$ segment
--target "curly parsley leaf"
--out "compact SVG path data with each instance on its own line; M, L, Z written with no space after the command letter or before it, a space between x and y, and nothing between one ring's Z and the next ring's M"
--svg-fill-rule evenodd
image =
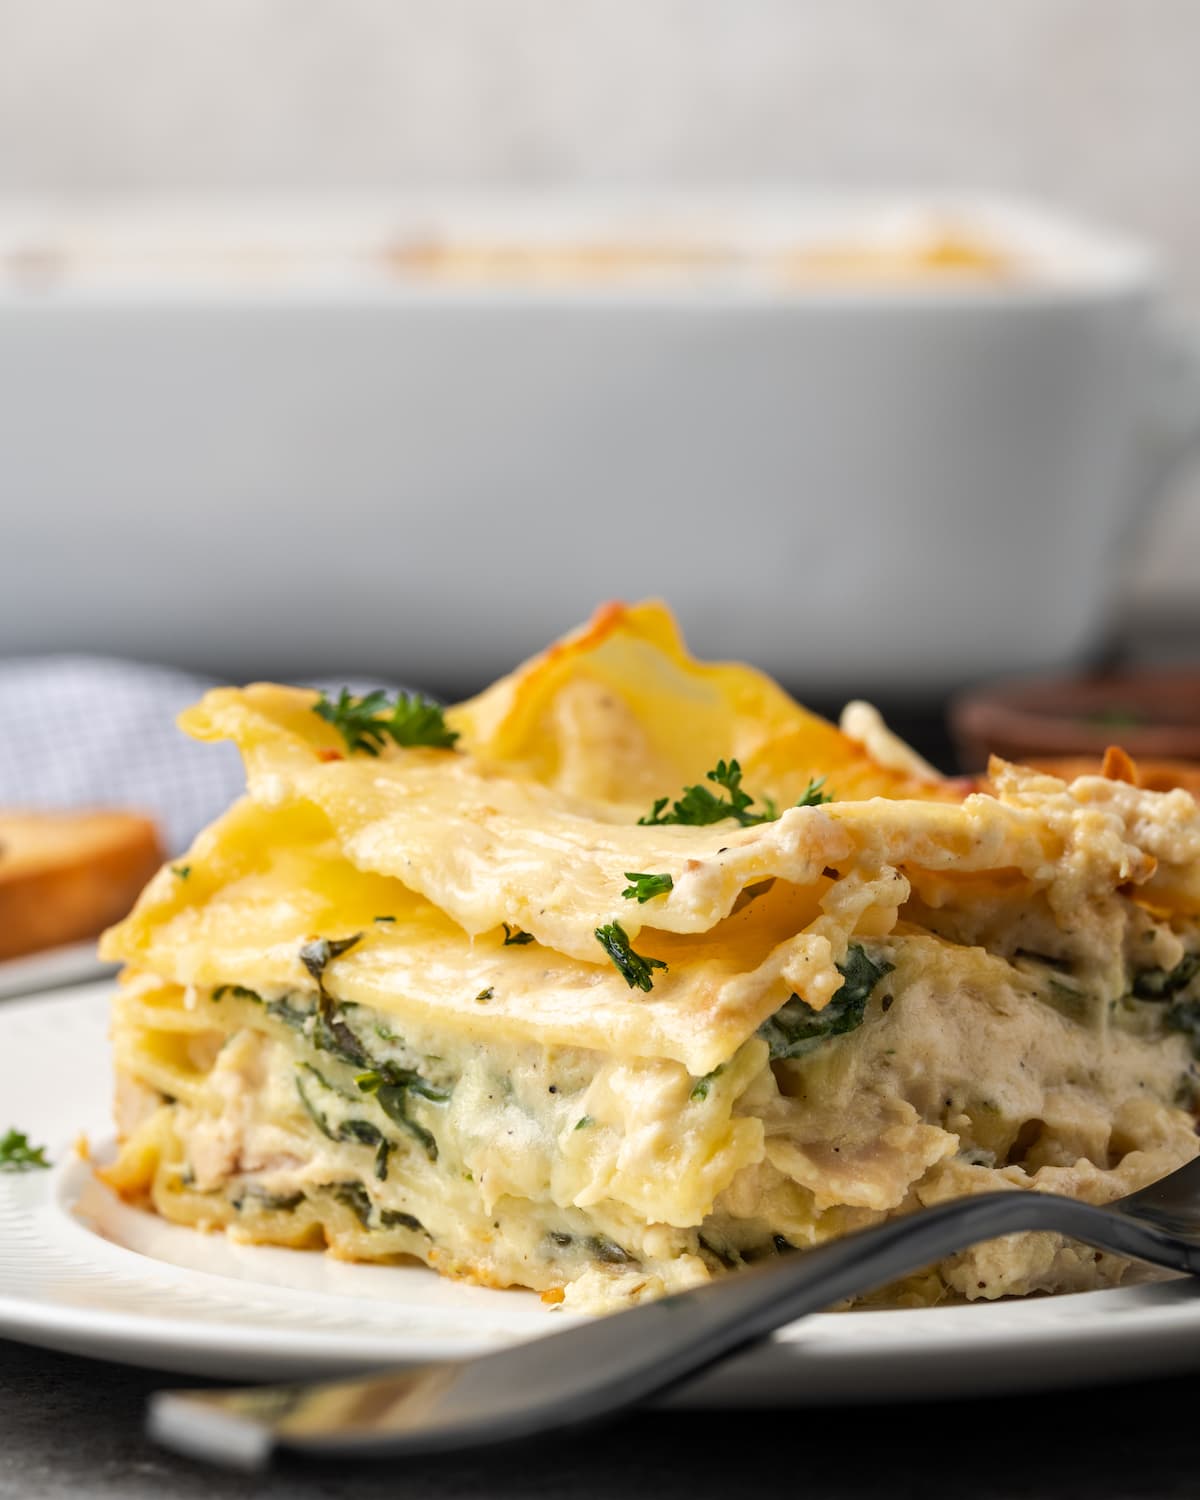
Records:
M421 746L452 749L460 735L446 725L442 707L419 693L400 692L394 702L389 701L387 693L381 688L358 698L343 687L336 701L330 701L323 691L312 711L338 730L351 753L359 751L376 757L387 739L404 748Z
M722 760L706 774L706 779L722 789L728 795L719 796L705 786L698 784L685 787L681 796L668 807L670 799L666 797L656 799L649 814L637 820L644 826L672 824L707 826L733 817L743 827L755 826L778 819L779 809L770 797L761 797L761 807L755 807L755 800L742 787L742 770L737 758ZM796 807L817 806L833 800L833 796L822 791L825 777L811 779Z
M502 922L505 934L503 941L503 946L515 946L524 945L535 941L534 935L516 927L512 927L506 922Z
M649 814L639 819L640 826L679 824L691 826L706 826L734 817L743 827L771 820L767 812L758 813L750 811L755 800L741 788L742 771L738 761L732 758L728 763L724 760L706 774L707 779L729 794L726 798L718 796L705 786L698 784L685 787L679 799L672 804L669 812L665 811L670 798L657 798Z
M794 805L798 807L819 806L834 801L834 794L822 792L827 778L823 775L817 778L810 778L807 788L801 797Z
M622 891L622 896L627 899L635 899L642 904L656 897L670 892L673 888L673 877L668 873L650 873L624 872L625 878L632 883Z
M854 944L848 950L845 962L837 966L845 982L822 1010L816 1010L794 994L779 1010L758 1028L758 1035L768 1042L771 1060L798 1058L828 1038L853 1031L863 1023L867 1002L876 985L895 966L882 959L872 959L860 945Z
M26 1134L12 1128L0 1140L0 1172L16 1173L48 1168L52 1165L46 1156L46 1147L34 1147Z
M621 924L614 922L595 929L595 936L629 986L649 993L653 986L652 969L668 969L665 961L637 954L632 948L628 937Z

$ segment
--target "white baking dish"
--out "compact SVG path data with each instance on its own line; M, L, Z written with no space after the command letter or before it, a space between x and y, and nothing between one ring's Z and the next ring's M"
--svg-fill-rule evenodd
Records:
M1102 639L1127 528L1195 426L1196 361L1166 358L1156 315L1159 273L1140 248L1003 203L808 203L758 198L638 203L500 201L239 214L217 209L61 214L15 205L0 220L0 649L84 648L166 659L234 675L352 670L453 684L482 680L610 597L662 594L677 608L697 649L749 657L810 690L934 689L995 672L1062 666L1083 659ZM781 255L798 247L897 244L928 223L965 232L1009 260L1011 274L783 274ZM645 264L611 270L498 263L432 272L412 250L446 238L458 245L652 247Z

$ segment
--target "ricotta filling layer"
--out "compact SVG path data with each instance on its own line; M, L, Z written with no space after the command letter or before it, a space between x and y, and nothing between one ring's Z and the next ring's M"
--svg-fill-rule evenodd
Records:
M1196 1155L1190 1022L1200 1006L1200 964L1174 935L1150 923L1127 943L1141 967L1123 966L1120 978L1075 974L1067 961L1026 948L1005 957L923 932L895 935L864 950L869 991L845 1030L806 1035L809 1019L786 1006L710 1074L695 1078L676 1060L616 1058L599 1050L477 1039L400 1022L367 1006L285 992L268 997L234 984L200 992L143 978L128 985L118 1004L116 1035L124 1148L108 1179L125 1193L145 1193L164 1216L257 1241L320 1245L360 1260L414 1256L446 1273L494 1285L523 1285L586 1307L607 1306L697 1283L725 1268L808 1245L947 1197L999 1188L1043 1188L1102 1203L1151 1181ZM1029 1234L967 1252L891 1291L890 1300L924 1301L1093 1286L1121 1280L1127 1267L1050 1235Z

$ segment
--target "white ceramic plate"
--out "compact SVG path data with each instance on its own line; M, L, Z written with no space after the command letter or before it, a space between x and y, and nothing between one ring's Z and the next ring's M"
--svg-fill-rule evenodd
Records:
M82 1131L97 1149L108 1139L107 984L13 1002L0 1009L0 1132L14 1124L48 1147L56 1164L52 1171L0 1175L0 1335L64 1350L190 1374L250 1378L301 1377L480 1351L561 1328L568 1321L528 1293L492 1291L445 1281L424 1268L345 1265L315 1253L239 1245L170 1225L116 1202L73 1148ZM690 1404L742 1405L902 1399L1124 1379L1200 1366L1200 1290L1188 1279L1109 1292L925 1310L822 1315L808 1319L712 1373L673 1399Z
M114 972L115 966L101 961L97 955L96 940L61 946L22 957L0 961L0 999L47 990L91 979Z

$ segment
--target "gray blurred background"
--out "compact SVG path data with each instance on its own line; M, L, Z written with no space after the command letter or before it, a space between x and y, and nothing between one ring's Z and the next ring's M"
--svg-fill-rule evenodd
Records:
M187 8L143 0L0 0L0 195L43 196L361 192L447 187L770 184L875 188L983 188L1043 198L1133 231L1160 245L1181 302L1200 310L1200 118L1197 113L1200 6L1191 0L1016 0L988 6L953 0L574 0L212 0ZM1189 480L1168 497L1129 562L1125 601L1142 619L1171 620L1195 603L1200 542L1200 482Z

